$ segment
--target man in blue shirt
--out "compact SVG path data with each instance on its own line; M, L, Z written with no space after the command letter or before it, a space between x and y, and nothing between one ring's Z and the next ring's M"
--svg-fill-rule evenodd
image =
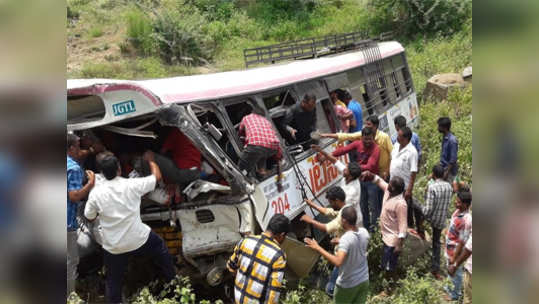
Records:
M77 213L78 203L87 197L95 182L95 176L93 172L89 170L86 171L88 182L83 187L83 171L77 161L80 156L80 141L79 137L73 134L68 134L67 137L67 297L71 292L75 291L75 283L77 276L77 267L79 260L77 244Z
M458 147L458 143L457 139L450 131L451 126L451 122L450 118L446 117L442 117L437 120L438 126L438 131L443 134L442 146L441 149L440 162L444 170L444 179L452 184L457 174L458 168L457 163Z
M394 118L394 125L397 132L396 134L391 137L392 145L393 143L394 145L397 140L397 135L400 129L404 128L407 124L406 118L402 115L398 115L398 116ZM421 160L422 154L422 150L419 137L416 132L412 132L412 136L411 141L412 144L416 149L418 153L418 164Z
M342 97L343 98L339 97L345 104L347 104L348 109L352 111L354 115L354 117L356 121L356 127L354 128L350 128L349 133L359 132L363 129L362 108L360 103L356 100L352 98L352 97L348 91L342 91Z
M350 126L349 133L353 133L361 131L363 128L362 109L361 105L357 100L353 99L348 91L344 90L337 91L339 99L343 101L347 105L348 109L352 111L355 119L356 123L355 127ZM355 150L351 150L349 154L350 161L357 161L357 154Z

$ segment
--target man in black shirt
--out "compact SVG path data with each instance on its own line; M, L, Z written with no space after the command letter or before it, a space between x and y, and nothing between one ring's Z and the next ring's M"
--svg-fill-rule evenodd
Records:
M285 124L285 128L288 136L283 136L292 144L300 144L304 145L306 144L310 145L311 136L310 135L316 128L317 119L316 112L316 95L306 93L304 96L302 101L289 109L286 115Z

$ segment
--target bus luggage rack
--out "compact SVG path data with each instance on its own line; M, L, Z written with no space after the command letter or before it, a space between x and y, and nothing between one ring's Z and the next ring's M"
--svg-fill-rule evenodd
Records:
M255 48L248 49L244 49L244 58L246 67L261 63L273 63L294 59L301 59L314 58L322 56L346 51L354 49L369 47L375 42L388 40L392 38L392 32L386 32L375 38L367 39L367 33L363 32L353 32L336 35L330 35L319 38L310 38Z

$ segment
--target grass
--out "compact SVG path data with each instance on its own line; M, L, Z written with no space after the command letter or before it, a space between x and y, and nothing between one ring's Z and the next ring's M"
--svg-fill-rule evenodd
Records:
M90 37L94 38L101 37L104 33L102 28L98 27L94 27L90 29L89 33Z

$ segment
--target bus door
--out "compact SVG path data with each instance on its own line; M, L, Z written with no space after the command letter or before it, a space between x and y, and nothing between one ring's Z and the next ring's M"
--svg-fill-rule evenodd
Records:
M214 120L220 116L211 102L204 105L192 104L186 106L174 105L164 107L159 110L158 117L161 124L169 126L178 127L200 151L204 158L228 183L230 187L230 193L225 196L206 199L201 201L196 199L190 204L190 209L181 209L176 212L182 228L182 253L189 258L206 254L212 254L230 250L242 238L242 234L254 232L254 224L252 220L252 209L251 204L246 194L253 192L253 187L237 168L228 155L221 147L221 141L226 140L229 134L227 127L222 125L222 120ZM212 186L210 182L196 181L197 185L191 184L188 188L196 192Z

